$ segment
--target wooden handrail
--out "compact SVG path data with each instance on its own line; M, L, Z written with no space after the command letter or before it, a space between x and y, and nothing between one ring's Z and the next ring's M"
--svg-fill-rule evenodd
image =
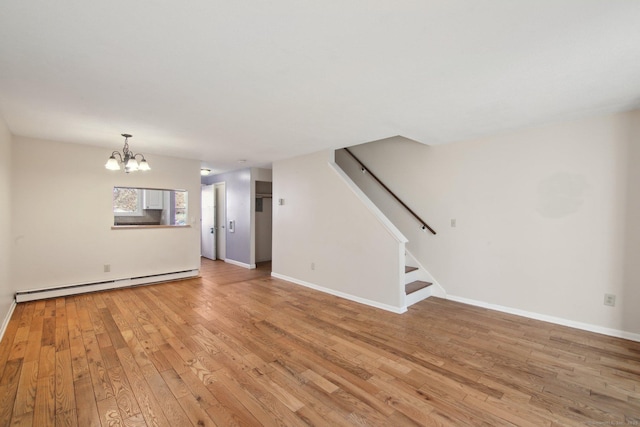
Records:
M379 184L416 219L422 225L422 229L428 229L432 234L436 235L437 233L423 220L396 195L368 168L347 148L343 148L361 167L363 172L368 172L376 181Z

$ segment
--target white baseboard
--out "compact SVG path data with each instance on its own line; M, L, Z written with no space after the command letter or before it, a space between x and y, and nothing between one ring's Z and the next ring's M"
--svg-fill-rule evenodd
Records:
M556 324L619 338L640 342L640 334L590 324L532 312L508 307L485 302L451 295L447 295L447 299L471 305L507 313Z
M270 276L283 280L309 288L336 296L359 303L399 314L405 313L407 310L407 306L398 307L363 298L321 286L308 282L280 274L272 272Z
M17 303L35 300L65 296L98 291L142 285L158 283L187 278L195 277L199 275L199 269L194 269L178 272L168 273L131 278L112 280L103 282L95 283L73 284L50 288L45 288L16 292L16 299Z
M249 269L254 269L256 268L256 264L249 264L237 261L228 258L223 261L225 262L234 265Z
M1 341L8 326L8 324L15 309L17 304L15 300L16 299L14 299L11 304L7 313L2 323L2 325L0 331L0 341Z

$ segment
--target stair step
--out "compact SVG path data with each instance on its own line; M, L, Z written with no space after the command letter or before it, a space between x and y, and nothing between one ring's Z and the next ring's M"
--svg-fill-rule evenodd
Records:
M432 285L432 283L431 282L419 281L415 281L405 285L405 291L406 295L408 295L417 291L421 289L423 289Z
M418 270L418 267L409 266L405 266L405 274L409 273L413 271Z

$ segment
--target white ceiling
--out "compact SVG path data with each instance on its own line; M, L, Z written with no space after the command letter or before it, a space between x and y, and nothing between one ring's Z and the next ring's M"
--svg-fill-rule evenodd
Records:
M0 112L13 134L106 147L105 153L122 147L120 133L130 132L133 151L199 159L217 171L262 164L296 155L400 135L428 144L439 144L569 118L640 107L640 0L425 0L419 1L373 0L172 1L2 0L0 4Z

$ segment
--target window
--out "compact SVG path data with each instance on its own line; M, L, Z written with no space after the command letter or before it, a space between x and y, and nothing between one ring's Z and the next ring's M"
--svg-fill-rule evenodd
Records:
M142 207L142 191L139 189L133 188L113 187L113 212L115 216L143 216Z
M113 187L113 227L150 226L154 227L163 226L188 226L188 194L186 190L174 190L145 188Z
M174 225L187 225L186 211L187 212L187 191L175 191L175 212Z

